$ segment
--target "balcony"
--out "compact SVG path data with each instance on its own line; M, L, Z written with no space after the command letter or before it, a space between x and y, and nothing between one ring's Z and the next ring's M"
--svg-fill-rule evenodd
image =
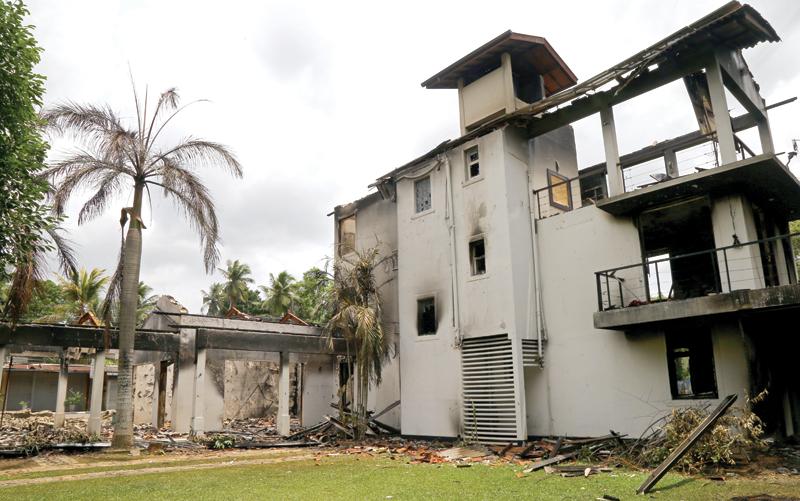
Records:
M596 272L595 277L597 292L598 312L593 315L595 328L620 329L694 317L800 306L800 293L793 255L800 244L800 232L740 244L673 256L657 257L640 263Z

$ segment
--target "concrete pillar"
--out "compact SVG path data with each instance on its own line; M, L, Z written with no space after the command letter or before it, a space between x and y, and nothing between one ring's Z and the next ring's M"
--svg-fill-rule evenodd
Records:
M205 389L205 378L207 349L197 349L197 355L195 367L194 388L194 396L192 408L191 433L194 435L203 435L205 430L204 427L204 408L205 404L204 399Z
M676 178L680 176L679 171L676 154L674 150L667 150L664 155L665 166L667 175L671 178Z
M87 429L89 434L100 434L102 430L102 422L101 418L104 381L106 352L98 349L94 356L92 364L92 376L90 390L90 401L88 427Z
M774 154L775 150L771 130L767 116L767 111L763 110L764 117L758 121L758 130L763 154Z
M162 390L161 379L161 363L157 362L154 365L153 392L152 393L151 418L151 426L158 429L159 403L159 398Z
M0 394L5 394L7 390L6 385L5 387L6 382L5 373L4 367L8 349L6 345L0 345ZM0 405L3 405L3 400L4 399L0 398ZM9 369L10 372L10 366Z
M609 193L609 197L619 195L625 192L622 170L620 165L619 152L613 110L611 106L601 109L600 114L607 169L607 177Z
M501 66L503 69L503 81L504 91L505 113L512 113L516 108L516 97L514 92L513 73L510 54L506 52L501 54Z
M56 407L54 417L54 426L57 428L63 427L65 422L65 401L67 393L68 377L68 366L66 358L66 352L62 349L60 357L60 365L57 384L56 399Z
M722 165L737 161L734 134L729 114L722 73L719 63L716 59L712 59L706 69L706 73L712 109L713 112Z
M190 432L193 405L195 368L195 345L196 329L181 328L180 333L180 344L178 356L174 369L173 392L171 420L171 428L178 433L186 433Z
M280 352L280 366L278 390L278 405L277 428L278 434L282 436L288 436L290 432L289 397L290 375L289 352Z

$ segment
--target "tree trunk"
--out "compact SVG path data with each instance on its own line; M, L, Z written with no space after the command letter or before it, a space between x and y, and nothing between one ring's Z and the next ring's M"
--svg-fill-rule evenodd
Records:
M112 447L119 449L129 449L133 442L133 362L138 292L142 246L142 235L140 221L144 185L137 182L134 193L134 203L125 243L119 314L119 362L118 366L116 418Z

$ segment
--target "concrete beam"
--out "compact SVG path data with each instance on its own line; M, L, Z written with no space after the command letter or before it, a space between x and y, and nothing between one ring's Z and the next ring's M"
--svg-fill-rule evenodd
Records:
M278 388L278 404L277 427L278 434L284 437L290 435L290 426L289 403L290 372L289 353L281 352L280 357L280 366Z
M332 341L334 346L330 347L326 338L319 336L314 336L271 332L235 331L216 329L198 329L196 341L198 348L272 352L335 354L347 354L345 339L336 338Z
M54 427L59 428L63 427L65 423L65 400L67 395L68 375L68 365L65 351L62 350L60 357L60 366L58 375L56 395L56 403L54 417Z
M92 363L92 376L90 388L90 402L88 426L87 430L89 434L100 434L102 430L102 422L101 418L104 381L106 352L102 350L98 350L94 355Z
M287 333L315 336L322 336L322 329L315 326L305 326L275 322L251 320L231 319L190 314L181 314L176 323L170 325L179 328L214 329L236 331ZM170 313L169 317L173 318L176 316Z
M61 347L65 348L74 347L101 349L105 348L104 337L104 328L100 327L71 326L42 324L18 324L15 329L10 323L0 323L0 344L12 344L16 346L32 348L41 347ZM144 331L138 330L135 337L135 350L140 351L154 351L173 352L178 350L179 342L179 337L176 333L159 331ZM119 332L115 329L109 329L109 350L118 348Z

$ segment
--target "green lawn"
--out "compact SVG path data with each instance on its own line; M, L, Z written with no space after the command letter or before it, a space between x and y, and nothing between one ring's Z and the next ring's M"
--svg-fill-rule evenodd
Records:
M0 499L18 500L101 499L110 501L120 499L220 500L243 499L467 499L595 499L607 493L621 499L635 499L634 491L646 475L625 470L579 478L564 478L539 472L518 478L515 474L523 468L505 465L489 466L476 464L468 468L457 468L451 465L406 464L407 459L370 458L351 456L322 457L319 462L307 460L259 465L233 466L193 471L159 473L104 479L88 479L12 487L0 487ZM650 496L656 499L728 499L735 495L768 493L774 495L800 495L800 477L783 476L756 481L736 478L723 482L694 479L671 474L664 478Z

